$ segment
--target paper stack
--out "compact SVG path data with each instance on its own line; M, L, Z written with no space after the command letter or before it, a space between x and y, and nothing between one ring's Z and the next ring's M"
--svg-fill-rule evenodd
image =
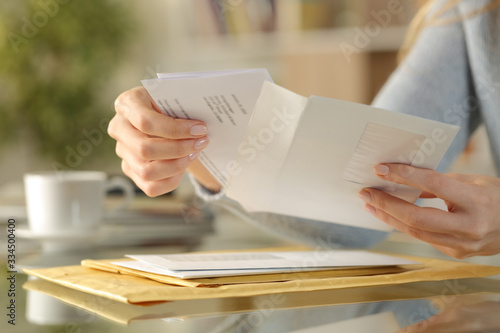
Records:
M206 254L143 255L126 255L135 261L124 261L112 262L112 264L141 271L185 279L264 274L269 274L327 270L336 270L358 268L398 266L405 265L417 265L421 263L415 261L366 251L350 251L332 250L330 251L295 251L273 252L241 252Z

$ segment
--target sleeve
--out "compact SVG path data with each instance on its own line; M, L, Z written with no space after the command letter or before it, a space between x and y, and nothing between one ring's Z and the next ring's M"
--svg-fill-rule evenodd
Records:
M249 213L237 202L227 197L224 192L224 188L220 193L213 193L204 187L189 173L189 178L195 189L197 195L204 200L227 210L251 224L279 238L285 239L292 242L304 244L316 249L355 248L366 248L371 247L386 238L388 232L367 229L319 221L315 221L289 216L267 213Z
M461 129L438 168L439 171L445 171L464 148L469 138L480 122L480 113L471 78L471 73L463 24L457 7L444 14L448 18L458 18L453 23L434 26L430 25L423 29L411 50L405 59L391 76L375 99L373 105L385 109L431 119L460 126Z

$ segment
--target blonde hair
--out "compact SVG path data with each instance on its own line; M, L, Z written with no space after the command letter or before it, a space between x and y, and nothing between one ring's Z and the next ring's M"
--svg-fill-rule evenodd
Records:
M451 24L459 21L468 19L489 11L499 6L500 6L500 0L493 0L488 4L483 7L470 12L465 15L458 15L454 17L448 17L444 18L443 15L454 8L461 0L449 0L431 15L429 15L430 10L438 0L428 0L423 2L420 9L411 22L408 28L405 39L398 55L398 61L403 60L415 42L422 29L428 26L435 26Z

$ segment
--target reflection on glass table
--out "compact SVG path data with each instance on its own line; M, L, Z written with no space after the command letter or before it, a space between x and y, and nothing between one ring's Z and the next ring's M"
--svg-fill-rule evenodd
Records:
M500 305L500 280L483 278L433 282L421 282L400 285L279 294L248 297L179 301L139 306L124 303L70 289L44 280L32 279L24 284L27 294L27 318L30 323L41 324L75 325L85 332L98 327L119 327L123 330L132 332L160 328L169 332L298 332L303 333L333 331L345 331L341 327L350 327L349 332L394 332L398 331L419 332L440 332L432 328L444 327L451 332L470 332L469 327L479 327L490 330L500 329L500 324L495 316ZM467 326L462 322L467 321Z

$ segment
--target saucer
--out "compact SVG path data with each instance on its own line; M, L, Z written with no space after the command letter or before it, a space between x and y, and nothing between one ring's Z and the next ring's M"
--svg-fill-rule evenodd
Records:
M64 241L85 240L89 240L96 239L101 236L100 230L74 230L62 231L55 233L43 233L35 232L27 228L17 228L16 231L16 237L24 239L36 240L45 241Z

